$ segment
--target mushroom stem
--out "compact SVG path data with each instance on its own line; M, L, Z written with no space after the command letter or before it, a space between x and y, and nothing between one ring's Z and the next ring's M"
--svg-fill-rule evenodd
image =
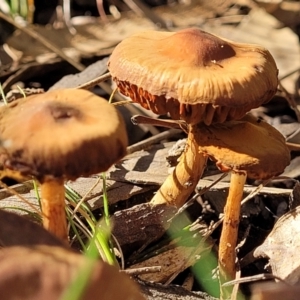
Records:
M239 221L240 219L240 214L241 202L243 195L243 190L247 175L246 171L238 171L240 172L231 171L231 177L229 191L226 204L224 210L224 218L219 247L219 259L220 279L221 283L231 280L235 278L236 270L235 264L236 256L235 250L237 242Z
M41 184L41 202L43 217L43 224L44 228L59 238L68 243L68 237L66 216L65 211L65 190L63 180L59 179L53 180L47 180Z
M199 148L195 138L195 134L197 134L197 130L191 125L189 132L185 149L181 156L178 164L173 171L167 178L163 184L154 196L150 202L150 204L154 205L163 204L171 205L175 206L179 208L183 205L194 190L198 182L202 175L207 159L204 155L199 152L198 148Z

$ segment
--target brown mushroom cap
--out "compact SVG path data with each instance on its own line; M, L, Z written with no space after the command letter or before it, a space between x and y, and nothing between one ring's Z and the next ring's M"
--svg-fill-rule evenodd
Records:
M57 90L29 97L10 104L2 109L0 117L0 160L4 167L20 172L23 176L31 175L36 177L42 183L47 177L54 178L76 179L80 176L86 176L107 170L113 164L126 154L127 136L124 122L114 107L105 100L85 90L66 89L64 90Z
M213 35L197 29L192 28L175 32L165 32L149 31L136 34L124 40L116 47L111 56L108 65L109 70L121 93L129 97L136 102L158 114L164 114L169 113L173 119L182 119L191 124L203 122L208 125L214 122L222 122L243 117L251 109L257 107L270 100L277 90L278 81L277 77L278 71L274 60L270 53L262 47L255 45L236 43Z
M15 246L1 249L0 254L0 261L1 265L0 274L1 299L48 300L62 299L66 289L72 285L76 279L92 265L89 279L80 298L82 300L95 300L99 299L106 300L120 299L125 300L145 300L138 287L126 274L122 274L117 268L109 265L101 261L94 261L84 256L60 247L49 246L19 247Z
M273 127L267 123L250 115L247 115L239 121L232 121L221 124L214 124L210 126L198 125L196 135L199 146L199 151L206 155L216 162L219 169L224 172L229 171L246 171L249 178L258 179L267 179L282 173L290 161L290 153L285 143L284 137Z

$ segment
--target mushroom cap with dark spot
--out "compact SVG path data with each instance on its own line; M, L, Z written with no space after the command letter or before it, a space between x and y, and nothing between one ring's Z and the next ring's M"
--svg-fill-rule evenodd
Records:
M114 50L108 62L108 68L121 93L139 103L145 108L149 109L158 114L170 114L173 119L183 119L189 124L222 122L243 117L248 111L270 100L276 92L278 83L278 72L276 64L270 53L264 48L257 45L237 43L224 39L195 28L191 28L175 32L169 32L149 31L136 34L122 41Z
M74 180L80 176L86 176L105 171L126 154L127 134L123 120L115 108L104 99L84 90L70 89L64 89L31 96L14 102L3 108L0 114L0 163L6 168L19 172L24 176L33 176L42 182L48 178L61 178Z
M277 175L283 172L285 168L290 162L290 152L281 133L267 123L250 115L247 115L240 120L231 121L220 124L212 124L211 126L199 125L193 129L197 131L195 135L199 147L199 151L216 162L217 167L223 172L232 171L246 171L249 178L258 179L267 179Z

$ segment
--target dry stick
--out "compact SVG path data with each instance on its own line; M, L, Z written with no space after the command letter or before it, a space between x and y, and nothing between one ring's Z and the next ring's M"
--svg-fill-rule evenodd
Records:
M264 280L272 280L276 279L276 280L281 282L287 285L288 286L293 286L286 281L280 277L272 274L266 273L262 273L264 274L259 274L251 276L249 276L229 281L223 284L224 288L225 286L229 286L237 284L253 282Z
M137 143L127 147L127 153L129 154L133 153L137 151L143 150L150 147L150 146L163 140L168 139L175 136L176 135L181 133L181 131L176 129L170 129L170 130L162 132L156 135Z
M111 78L111 74L108 72L92 80L80 85L75 88L79 89L85 89L87 90Z
M124 100L120 101L112 103L111 104L115 106L123 106L128 104L132 104L134 102L131 100Z
M119 94L115 93L113 98L118 101L111 104L117 106L128 104L132 104L134 102L131 100L124 100L124 98ZM128 111L133 115L139 114L141 111L133 105L128 105L130 106L127 106ZM156 135L159 133L158 129L151 125L146 125L146 127L152 135ZM108 94L112 94L112 90L109 85L110 92L108 92L105 90ZM101 83L100 85L103 89L102 85L106 83Z
M130 276L135 276L144 274L155 273L161 272L161 266L153 266L149 267L133 268L132 269L120 270L121 273L124 273Z
M84 201L85 203L85 200L88 196L96 187L98 185L102 178L103 177L99 176L96 181L83 197L78 202L75 207L72 213L71 218L73 218L77 211L81 206Z
M296 69L291 71L284 75L279 78L280 82L281 81L294 74L298 72L300 72L300 68L298 68Z
M178 120L179 121L173 120L167 120L157 119L141 115L134 115L131 119L131 120L134 125L145 124L150 124L156 126L164 127L169 128L180 129L187 133L188 131L187 125L186 122Z
M300 151L300 144L293 143L287 142L286 143L286 144L289 150L292 151Z
M17 192L15 190L8 186L0 180L0 186L8 191L8 192L17 197L25 203L34 211L40 216L42 217L43 215L36 207L25 198L22 196Z

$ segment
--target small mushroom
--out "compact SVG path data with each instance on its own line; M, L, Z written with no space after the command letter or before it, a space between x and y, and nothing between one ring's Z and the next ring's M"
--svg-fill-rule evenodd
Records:
M67 241L67 226L65 212L65 197L64 180L74 180L81 176L86 176L105 171L114 163L126 154L127 138L126 130L122 119L114 107L108 104L106 100L84 90L70 89L64 89L31 96L12 103L2 109L0 113L0 164L14 177L35 177L41 185L41 199L44 227L63 240Z
M254 179L265 180L282 173L290 161L290 153L283 136L274 128L265 122L250 115L247 115L240 120L227 122L222 124L214 124L210 126L198 125L197 142L201 153L215 161L218 168L223 172L231 171L231 178L229 192L224 212L224 219L219 248L219 263L221 275L223 280L234 279L236 271L235 264L236 257L235 250L237 242L238 228L240 216L240 209L244 186L247 177Z
M229 120L242 118L248 111L270 100L277 90L278 81L277 77L278 71L273 58L267 50L257 45L235 43L218 37L198 29L191 28L175 32L165 32L149 31L136 34L124 40L115 48L108 62L108 68L121 93L139 103L145 108L159 114L169 113L173 119L186 121L188 125L188 135L186 148L180 160L173 173L169 176L151 201L153 205L164 203L180 207L194 190L201 176L207 159L198 151L198 147L195 126L200 123L208 125L216 122L220 123Z

